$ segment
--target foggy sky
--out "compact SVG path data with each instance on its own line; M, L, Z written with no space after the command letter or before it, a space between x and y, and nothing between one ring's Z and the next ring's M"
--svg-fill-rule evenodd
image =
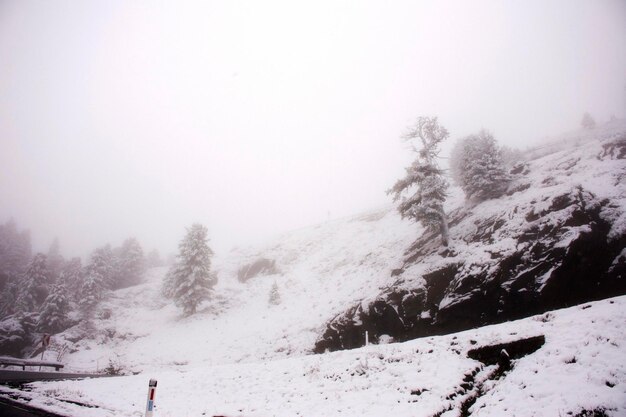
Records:
M157 247L163 254L174 251L187 226L196 221L208 226L212 245L217 252L292 229L390 204L385 192L402 173L412 156L399 138L415 116L436 114L452 135L445 152L457 138L488 128L502 144L524 148L550 135L577 128L586 110L600 123L612 116L624 117L626 102L626 1L425 2L219 1L34 1L0 0L0 223L13 217L21 227L31 229L35 249L45 250L57 235L65 255L85 255L105 242L117 245L128 236L136 236L147 250Z

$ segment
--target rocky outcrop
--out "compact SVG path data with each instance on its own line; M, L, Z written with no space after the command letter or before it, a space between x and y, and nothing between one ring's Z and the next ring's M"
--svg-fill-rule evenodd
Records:
M470 209L460 209L451 215L451 224L456 233L455 242L448 248L439 248L435 236L425 234L408 250L404 266L391 272L398 280L373 299L365 300L331 320L314 347L316 353L364 346L366 330L374 343L383 335L388 335L397 341L462 330L519 318L588 301L626 294L626 235L614 229L610 214L622 210L608 199L601 199L581 186L576 186L568 191L554 196L529 193L528 199L521 198L517 204L477 214ZM609 150L608 155L621 155L620 151Z
M279 272L276 266L275 260L268 259L264 258L260 258L255 261L249 264L245 265L239 269L237 274L239 282L245 282L254 277L261 275L270 275L275 274Z
M511 342L503 343L492 345L484 346L472 349L467 352L468 357L472 359L477 360L487 365L502 363L503 359L507 361L521 358L538 350L545 344L545 336L541 335L528 338L519 339Z

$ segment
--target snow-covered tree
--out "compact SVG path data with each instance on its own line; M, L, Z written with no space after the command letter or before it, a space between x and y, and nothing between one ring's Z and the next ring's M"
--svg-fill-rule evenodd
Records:
M98 275L101 277L101 281L104 287L108 289L113 289L117 266L117 260L110 245L108 245L95 249L92 253L89 264L86 266L87 270L96 270Z
M61 272L58 282L64 286L67 289L68 297L76 301L80 298L80 294L83 283L84 271L82 265L81 258L75 257L65 263Z
M10 280L5 286L0 294L0 318L4 318L17 312L17 306L16 300L18 300L20 294L18 286L15 280Z
M117 259L116 278L113 287L114 289L123 288L140 283L144 275L146 262L145 261L143 250L138 241L134 238L129 238L123 243L122 247L118 249Z
M595 128L596 124L596 123L592 116L587 112L583 115L581 122L581 126L585 129L591 129Z
M81 292L81 298L80 303L84 310L89 310L95 306L104 296L105 290L111 288L111 283L113 275L113 256L110 246L108 245L97 249L91 255L89 264L85 268L84 277Z
M510 181L510 177L507 172L502 154L493 136L488 132L484 130L477 134L466 137L458 141L453 148L450 161L450 166L453 179L463 190L468 200L480 201L501 196L506 190Z
M279 289L276 282L274 282L271 288L269 296L269 303L273 305L277 305L281 303L281 298L280 296Z
M63 267L64 259L60 251L60 246L58 238L55 238L52 243L48 251L47 256L47 260L48 268L50 272L50 277L52 283L57 281Z
M172 298L177 306L183 309L185 315L190 315L195 313L200 303L210 298L212 287L217 283L217 278L211 271L211 258L214 252L208 247L207 228L199 224L193 224L187 231L185 238L179 243L179 252L175 262L168 272L163 287L163 293L167 298Z
M394 201L400 201L398 209L401 216L423 224L427 229L440 232L443 245L447 246L449 241L448 222L443 206L447 193L448 184L444 176L444 171L438 166L439 145L450 135L444 127L439 125L436 117L419 117L416 122L405 135L404 139L411 143L413 150L417 155L413 163L407 168L405 177L399 180L395 184L387 193L393 195Z
M67 295L67 289L62 285L55 285L43 304L37 325L37 332L56 333L62 331L66 328L68 321L68 314L70 310L70 307Z
M10 220L4 224L0 224L0 289L4 287L7 282L12 279L16 279L24 274L31 260L31 250L30 233L27 231L19 231L14 220Z
M19 297L17 302L19 310L23 312L31 312L37 310L45 300L48 295L50 286L49 277L49 272L47 266L47 260L44 254L38 253L33 258L24 274L22 284L19 293Z
M104 279L97 269L93 268L87 268L82 286L79 303L84 310L89 311L103 298L105 289Z

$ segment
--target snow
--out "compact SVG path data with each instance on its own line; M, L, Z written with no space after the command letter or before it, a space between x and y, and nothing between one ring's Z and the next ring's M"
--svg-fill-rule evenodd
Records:
M177 417L211 415L246 416L334 416L349 415L368 416L392 415L429 416L450 409L445 415L455 415L465 396L448 399L462 384L465 376L477 371L476 380L486 376L493 369L467 357L466 352L471 348L545 334L546 344L537 351L513 362L513 369L498 380L486 381L481 395L470 410L474 416L555 416L604 406L610 415L626 416L626 326L626 297L617 297L525 319L444 336L426 338L398 344L379 345L329 354L235 364L213 365L196 364L192 366L163 368L139 375L78 381L42 382L30 384L31 391L21 395L31 399L30 404L50 411L88 417L121 416L138 416L143 414L149 378L156 378L159 382L156 395L157 415ZM97 408L84 408L64 400L91 404ZM16 390L1 388L4 393Z
M71 344L73 331L55 337L57 345L68 343L75 352L64 355L68 369L93 372L107 366L111 359L133 372L144 371L202 363L207 365L247 362L309 353L327 321L343 311L349 305L378 292L381 287L393 283L389 270L398 267L404 251L420 230L420 226L401 220L390 207L384 209L286 234L262 247L242 248L214 256L213 265L219 277L213 301L201 306L198 314L185 318L180 310L163 298L159 292L167 268L149 269L145 284L115 291L109 300L102 302L97 315L111 317L96 321L97 337ZM270 275L260 275L242 284L237 278L238 269L260 258L274 259L280 272ZM268 303L270 291L275 281L278 287L282 303L275 306Z
M546 210L555 196L581 189L595 194L595 201L610 198L613 204L601 213L613 223L612 236L621 237L626 231L626 185L618 181L626 171L626 160L598 159L603 144L626 131L625 123L565 135L549 145L526 152L530 173L514 181L513 186L529 185L527 190L478 204L450 230L455 256L443 258L435 251L422 262L403 266L406 250L424 230L420 225L401 220L392 206L282 235L265 245L235 249L228 253L216 254L211 263L219 278L212 301L201 305L197 314L186 318L173 304L163 299L160 291L166 268L150 269L143 284L113 292L97 309L92 338L79 340L82 328L74 328L54 337L54 345L68 348L63 360L68 371L95 372L112 363L121 366L128 376L78 381L43 382L30 385L31 391L19 393L34 406L67 415L94 416L142 416L150 377L158 379L155 416L386 416L456 416L468 393L451 398L468 374L476 372L476 382L484 380L483 393L470 410L474 416L556 416L604 406L611 416L626 416L626 296L600 301L523 320L466 331L461 333L314 356L310 352L328 321L356 304L366 309L382 290L396 282L390 271L404 266L404 277L413 277L412 288L424 281L422 274L462 259L467 267L480 269L496 253L516 252L516 240L496 231L492 242L467 243L460 238L474 232L482 219L503 219L511 229L527 226L526 212ZM547 342L539 351L515 361L513 369L500 380L488 379L493 369L467 357L468 349L542 334ZM261 258L275 261L277 272L238 282L238 269ZM462 190L453 187L444 208L451 214L465 205ZM267 301L275 281L282 302L272 306ZM572 227L562 242L574 239L585 227ZM447 297L441 303L457 303L459 298ZM86 409L67 400L97 406ZM49 350L47 359L56 359L57 353ZM557 221L549 215L541 221ZM16 389L0 388L5 393Z

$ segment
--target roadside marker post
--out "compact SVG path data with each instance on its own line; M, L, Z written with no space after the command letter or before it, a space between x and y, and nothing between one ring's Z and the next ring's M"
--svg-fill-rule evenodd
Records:
M42 337L42 350L41 361L43 361L46 348L49 346L50 342L50 334L44 333ZM41 371L41 365L39 368L39 371Z
M368 346L369 344L369 335L368 331L365 331L365 346Z
M153 416L154 408L154 400L157 383L157 380L153 379L150 379L149 384L148 396L147 401L147 405L146 410L145 417L151 417Z

